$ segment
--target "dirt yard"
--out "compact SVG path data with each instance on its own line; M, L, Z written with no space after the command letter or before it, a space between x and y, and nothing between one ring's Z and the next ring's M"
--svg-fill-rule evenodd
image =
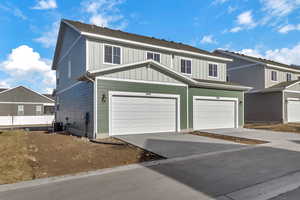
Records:
M34 132L28 132L20 130L14 131L4 131L0 133L0 184L4 184L40 178L70 174L111 167L154 160L158 159L162 159L162 157L148 152L115 139L100 140L99 143L93 143L85 139L73 136L60 134L49 134L45 132L38 131Z
M222 135L218 134L204 133L205 132L193 131L195 132L191 132L190 134L202 136L207 137L218 139L220 139L235 142L235 143L246 144L253 145L269 143L266 141L257 140L251 139L243 138L231 136Z
M262 129L276 131L289 132L300 133L300 123L296 123L282 124L272 124L260 123L262 124L256 123L258 124L247 124L246 123L245 128L260 129Z

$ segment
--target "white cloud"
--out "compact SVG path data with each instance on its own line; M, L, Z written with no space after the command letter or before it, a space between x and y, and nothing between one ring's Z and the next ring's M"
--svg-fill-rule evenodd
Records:
M55 86L55 73L51 69L51 61L41 58L40 54L34 51L33 49L26 45L22 45L12 50L10 54L8 55L6 60L0 63L1 70L9 76L9 81L6 82L6 84L11 85L16 85L16 83L24 82L33 84L40 87L49 88Z
M263 5L263 11L269 12L267 13L270 15L280 17L286 16L296 9L299 8L300 4L300 0L261 0L261 2Z
M53 92L53 88L45 88L44 91L44 93L48 94L52 94Z
M37 3L32 9L40 10L44 10L53 9L57 8L57 5L56 0L38 0Z
M9 81L3 80L1 81L0 82L0 88L10 88L11 87L9 83L7 82Z
M237 23L241 25L250 26L254 26L255 24L255 23L252 16L252 11L247 11L245 12L244 12L239 15L238 15L237 19Z
M10 5L1 5L0 3L0 9L12 14L13 15L16 17L18 17L22 19L22 20L26 20L27 18L20 9L14 6Z
M56 44L58 33L59 26L59 22L54 22L50 28L49 29L49 30L43 33L42 34L40 37L34 39L34 41L41 43L43 46L43 47L47 48L54 47Z
M214 0L212 4L214 5L219 4L223 4L229 1L230 0Z
M253 49L244 49L238 52L248 55L265 58L268 59L273 60L287 64L293 64L300 65L300 43L290 48L284 48L278 49L268 50L264 52L260 52L259 50Z
M243 29L244 28L238 26L236 27L235 27L229 30L229 32L234 33L242 31Z
M202 44L216 44L217 42L213 37L212 35L206 35L205 37L204 35L200 42Z
M284 26L283 26L278 29L279 34L280 33L285 34L291 31L300 31L300 24L295 25L291 24L289 24Z
M100 26L110 27L115 28L122 29L126 28L127 24L127 22L124 18L124 17L120 12L118 8L118 6L125 2L123 1L125 0L85 0L80 4L83 6L84 12L88 14L89 16L89 20L88 18L89 23L91 23Z
M230 14L237 10L237 7L229 6L228 7L227 12Z

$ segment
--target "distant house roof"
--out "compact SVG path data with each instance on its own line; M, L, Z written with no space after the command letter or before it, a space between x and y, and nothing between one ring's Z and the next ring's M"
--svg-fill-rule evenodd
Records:
M186 44L170 41L165 40L163 39L159 39L152 37L144 36L140 35L112 29L84 23L77 21L63 19L62 22L70 26L81 33L89 33L99 35L116 38L122 39L130 41L136 42L163 47L171 48L171 49L187 51L189 52L196 53L208 56L212 56L217 59L221 59L227 62L229 62L232 60L227 58L208 51L203 50ZM55 64L56 63L55 58L53 64ZM52 69L55 69L54 65Z
M300 83L300 80L295 80L293 81L287 81L276 84L270 87L259 90L253 90L252 93L262 93L273 92L282 91L289 88L291 86L297 83Z
M267 59L251 56L245 55L246 54L242 54L235 52L228 51L222 50L217 50L213 52L227 53L243 57L253 60L257 62L273 65L292 69L300 70L300 66L296 65L290 65L275 61Z
M53 100L55 100L55 97L51 94L41 94Z
M0 88L0 92L2 92L6 90L8 90L8 88Z

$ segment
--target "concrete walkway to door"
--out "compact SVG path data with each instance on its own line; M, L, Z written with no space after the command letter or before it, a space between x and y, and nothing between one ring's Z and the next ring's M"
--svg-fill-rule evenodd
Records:
M214 152L218 152L245 147L246 145L234 143L232 142L194 135L189 134L177 133L171 132L173 133L160 133L142 134L128 135L114 136L117 138L139 147L147 150L167 158L181 157L194 155L205 154Z

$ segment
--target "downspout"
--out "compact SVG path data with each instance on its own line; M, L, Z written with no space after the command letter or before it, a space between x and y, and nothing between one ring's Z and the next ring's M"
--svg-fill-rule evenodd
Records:
M96 139L97 133L97 95L96 91L97 93L96 79L94 80L89 77L86 75L84 75L85 78L93 83L93 101L94 99L93 107L94 117L93 121L94 123L93 130L94 128L93 133L93 138L91 139Z

